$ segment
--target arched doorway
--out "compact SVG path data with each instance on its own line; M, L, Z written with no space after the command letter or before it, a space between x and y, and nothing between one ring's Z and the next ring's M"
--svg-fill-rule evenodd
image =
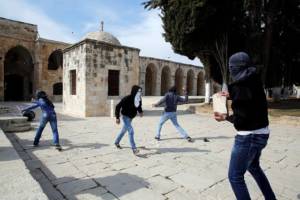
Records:
M187 84L186 88L188 93L188 95L193 95L194 85L194 74L193 70L189 70L187 74L187 81L186 86Z
M48 59L48 70L57 70L58 68L63 66L63 55L62 50L57 50L53 51L50 55Z
M204 96L205 94L205 85L204 76L203 72L199 72L198 74L197 81L197 95L200 96Z
M154 64L149 64L146 69L145 82L145 95L148 96L154 96L155 94L156 88L156 84L157 72L156 68Z
M31 55L29 51L25 48L21 46L16 46L8 51L5 56L4 65L4 101L15 101L30 100L32 96L33 88L33 75L34 67Z
M175 73L175 83L176 89L178 94L183 95L183 89L182 91L183 85L183 77L184 79L183 70L180 68L178 68Z
M161 77L161 94L162 96L168 91L171 86L171 75L170 68L168 66L164 66L162 70Z

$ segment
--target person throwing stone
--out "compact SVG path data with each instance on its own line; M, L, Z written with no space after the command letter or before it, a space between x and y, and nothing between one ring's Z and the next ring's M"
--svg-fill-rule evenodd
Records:
M155 104L153 104L154 107L158 107L160 105L164 103L165 104L164 111L163 115L161 117L157 128L157 132L155 138L158 142L160 140L161 134L161 130L163 125L167 120L171 120L171 121L177 130L180 134L182 138L187 139L188 142L192 142L192 139L186 132L178 123L177 118L177 112L176 114L177 108L177 104L180 102L185 103L188 101L188 97L187 93L184 88L185 98L183 98L178 95L177 96L176 86L172 86L169 90L161 100Z
M232 105L233 115L230 116L222 114L215 113L215 119L218 121L222 121L227 120L233 122L235 128L237 132L232 150L228 175L231 186L235 195L238 200L250 200L250 196L244 179L244 174L248 170L255 180L263 194L266 200L275 200L276 198L269 182L264 172L260 166L260 158L263 148L266 147L270 132L268 127L269 123L268 119L267 102L262 83L260 77L255 68L252 64L247 53L243 52L239 52L232 55L229 59L229 67L230 75L233 81L229 86L229 94L225 92L220 94L229 97L232 101Z
M39 144L39 142L43 131L47 123L49 122L52 130L53 136L53 144L57 150L61 151L62 149L59 143L59 136L57 126L57 121L56 112L55 112L53 103L48 99L47 94L43 91L37 91L36 94L36 101L33 102L34 105L22 110L22 112L28 111L36 108L40 107L42 111L42 115L40 119L40 123L38 129L37 129L35 138L33 144L36 148Z

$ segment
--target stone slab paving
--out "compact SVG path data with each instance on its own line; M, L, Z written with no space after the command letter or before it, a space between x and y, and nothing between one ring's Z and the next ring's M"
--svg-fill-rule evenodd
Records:
M126 134L121 144L124 148L120 150L113 147L113 141L121 127L115 124L113 118L103 117L80 119L59 115L59 130L61 143L63 147L63 152L56 151L51 145L52 135L49 125L44 131L39 148L32 148L32 142L36 130L19 133L10 133L6 134L23 160L33 176L40 184L49 199L58 200L66 199L70 200L97 199L112 200L116 199L127 200L158 200L162 199L177 200L196 200L200 199L215 200L234 199L227 177L228 164L234 137L234 130L231 124L225 122L219 123L215 121L209 115L198 115L181 112L178 118L180 123L195 140L192 144L180 139L178 134L170 122L166 123L162 130L162 139L159 143L153 139L161 111L156 110L147 112L144 118L137 117L133 122L137 146L141 151L138 157L133 155L129 147L128 137ZM300 199L300 124L296 126L270 123L271 135L269 143L262 156L262 165L279 199L285 199L289 200ZM246 181L253 199L264 199L251 176L247 173ZM211 141L206 143L202 140L205 136ZM31 124L36 127L38 122ZM4 168L1 161L0 168Z
M48 199L47 197L38 183L30 174L30 171L26 168L24 163L18 154L4 134L0 128L0 186L1 184L0 191L0 200L12 200L16 199L21 200L44 200ZM27 154L23 152L22 157L26 158Z

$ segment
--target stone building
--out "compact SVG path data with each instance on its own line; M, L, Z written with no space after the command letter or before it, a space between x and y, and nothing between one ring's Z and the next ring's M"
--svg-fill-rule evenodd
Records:
M189 95L197 96L203 96L205 93L204 70L200 66L189 65L168 60L139 56L140 50L136 48L122 45L116 37L109 33L103 31L103 27L98 31L89 33L78 42L72 45L66 43L44 39L39 37L36 25L0 18L0 100L9 101L27 101L32 97L35 90L40 89L46 91L50 98L60 102L63 98L63 109L65 113L82 117L107 115L110 110L112 100L117 100L130 92L132 85L136 84L142 86L145 96L159 96L164 94L172 85L176 85L177 89L181 94L183 87L187 88Z
M38 37L38 31L36 25L0 18L0 100L9 101L19 101L30 100L35 90L39 89L44 90L55 100L62 100L62 50L70 44L49 40Z

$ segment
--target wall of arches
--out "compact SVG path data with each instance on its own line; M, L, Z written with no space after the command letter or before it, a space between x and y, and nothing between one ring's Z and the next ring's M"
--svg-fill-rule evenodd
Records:
M162 96L168 91L170 87L175 86L179 94L183 95L183 89L184 87L190 96L204 96L205 90L205 85L204 72L203 68L191 65L187 65L180 63L173 62L165 60L158 59L145 57L140 57L140 83L144 90L144 96Z

